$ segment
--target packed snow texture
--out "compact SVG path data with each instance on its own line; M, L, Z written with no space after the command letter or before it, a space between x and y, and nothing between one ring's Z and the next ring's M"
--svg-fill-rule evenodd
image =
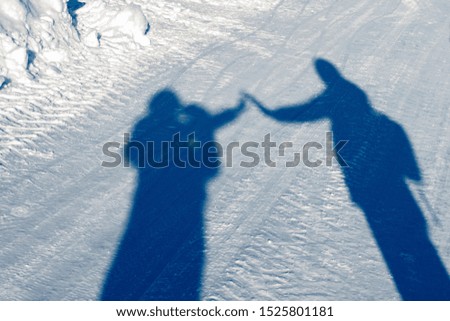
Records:
M12 81L22 82L37 78L46 73L59 73L63 69L62 65L73 62L73 56L83 51L83 44L92 47L97 47L101 44L98 40L102 37L126 43L127 47L135 49L139 46L145 46L149 44L148 32L149 24L139 5L122 1L92 0L87 2L85 6L79 9L75 17L68 10L66 0L1 0L0 5L0 75Z
M450 170L450 77L450 2L446 0L384 0L380 1L328 0L231 0L175 0L167 1L79 0L86 3L70 13L64 1L0 0L0 176L2 189L0 200L0 300L95 300L101 298L102 290L128 224L138 180L136 168L105 168L100 165L105 158L101 147L107 142L120 142L148 112L148 103L156 92L168 87L185 104L196 103L212 114L219 114L228 107L234 106L242 91L249 92L270 108L301 103L320 93L325 86L314 68L314 59L321 57L332 63L343 77L362 89L376 112L387 116L407 133L421 173L421 182L403 182L426 222L428 236L445 268L450 271ZM204 212L204 262L199 298L208 300L397 300L401 297L363 211L351 200L343 172L338 166L311 168L269 167L262 163L254 168L223 167L205 187ZM265 115L250 103L239 117L216 132L216 138L224 146L231 142L261 141L269 131L277 142L322 142L331 124L325 120L307 124L281 123ZM177 188L190 190L190 180L179 180ZM170 274L176 266L168 264L162 275ZM130 276L128 280L131 285L143 282ZM246 159L236 153L233 164ZM361 160L375 154L361 152ZM416 257L404 255L406 260L414 261ZM381 137L376 129L370 137Z
M137 49L138 45L146 46L150 44L150 39L146 36L150 29L150 25L142 11L140 6L132 3L119 3L115 6L111 6L107 0L97 0L88 3L77 11L77 16L79 29L82 30L84 36L82 37L87 46L97 47L100 43L101 39L110 39L111 41L122 42L128 45L132 49Z

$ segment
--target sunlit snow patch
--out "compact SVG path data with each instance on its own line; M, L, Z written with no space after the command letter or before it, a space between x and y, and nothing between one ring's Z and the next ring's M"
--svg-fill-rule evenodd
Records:
M0 0L0 76L15 82L23 82L37 78L41 75L63 70L62 65L71 62L73 55L85 46L92 47L100 47L100 39L107 39L111 42L120 43L119 47L133 49L150 44L147 35L149 24L140 6L121 0L112 1L100 0L85 0L86 5L76 7L76 23L74 24L74 12L68 12L67 0Z
M57 67L59 63L68 60L70 55L70 47L75 43L79 42L78 36L71 23L71 18L67 11L66 1L61 0L1 0L0 5L0 75L7 77L14 81L21 81L36 77L50 66Z
M83 35L82 38L84 43L91 47L98 47L104 39L114 43L121 43L132 49L149 45L150 41L147 35L150 25L140 6L132 3L128 3L124 1L115 1L113 6L112 2L105 0L93 0L88 3L77 11L78 23L79 28Z

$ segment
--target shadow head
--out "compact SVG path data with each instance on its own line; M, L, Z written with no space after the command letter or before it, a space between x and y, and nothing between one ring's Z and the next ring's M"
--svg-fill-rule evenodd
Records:
M152 116L159 118L163 116L168 118L175 117L178 113L181 107L180 101L177 95L172 90L168 89L163 89L154 95L149 105L149 111Z
M315 59L314 64L317 72L320 77L325 84L331 84L336 82L342 79L342 77L337 69L333 64L326 60L321 58L317 58L319 59Z

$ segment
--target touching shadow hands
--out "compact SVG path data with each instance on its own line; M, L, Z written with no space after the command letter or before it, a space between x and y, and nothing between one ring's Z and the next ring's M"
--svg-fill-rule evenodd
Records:
M253 96L245 92L243 92L242 94L241 92L242 99L254 105L261 111L265 114L271 116L273 113L273 111L264 106L262 103Z

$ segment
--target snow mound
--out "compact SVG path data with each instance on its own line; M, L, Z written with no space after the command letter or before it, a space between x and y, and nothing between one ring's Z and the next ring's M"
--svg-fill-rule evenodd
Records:
M150 41L147 36L150 26L147 19L138 5L122 0L109 1L105 0L92 0L85 5L77 8L75 13L68 10L67 0L0 0L0 76L11 81L25 82L45 74L63 71L62 64L73 62L73 56L90 47L100 47L100 39L105 39L115 43L121 43L119 47L133 49L148 45Z
M115 43L124 43L128 48L135 49L140 45L145 46L149 45L150 41L147 35L150 25L140 6L135 4L122 1L116 1L112 2L107 0L92 0L76 12L79 18L78 27L83 34L82 39L87 46L94 47L98 47L103 39Z
M58 68L58 64L68 60L69 47L74 43L79 41L77 32L73 27L71 18L67 11L67 6L64 0L1 0L0 5L0 75L8 78L14 81L33 78L50 66Z

